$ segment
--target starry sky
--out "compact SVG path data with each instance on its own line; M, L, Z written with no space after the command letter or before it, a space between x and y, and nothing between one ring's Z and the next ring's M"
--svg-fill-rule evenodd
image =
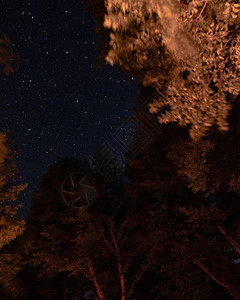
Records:
M0 124L0 130L10 129L13 134L16 149L21 155L17 158L17 163L23 183L28 181L29 185L21 197L27 204L31 195L37 189L41 177L55 161L59 157L65 157L86 158L92 155L96 146L108 140L111 136L131 114L136 105L139 92L137 78L128 78L116 68L104 62L101 68L96 66L99 39L95 32L95 23L87 8L87 3L83 0L56 0L24 1L2 0L0 12L0 28L11 40L14 50L19 54L22 63L18 71L10 75L0 74L1 115Z

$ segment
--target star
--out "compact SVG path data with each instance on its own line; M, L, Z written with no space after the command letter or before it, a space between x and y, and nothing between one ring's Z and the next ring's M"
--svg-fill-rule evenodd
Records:
M109 63L103 63L103 68L97 68L96 63L98 38L93 33L95 28L92 20L92 16L86 8L84 2L70 0L64 2L64 6L48 4L44 5L44 13L39 8L39 3L35 1L24 2L20 5L16 5L9 13L8 5L2 5L2 20L3 28L8 28L8 33L20 57L22 64L13 76L2 76L1 94L3 99L5 112L3 119L17 138L16 143L16 148L23 153L19 159L20 165L25 167L18 171L23 174L23 181L29 183L29 188L32 192L37 190L42 175L55 162L57 157L78 157L78 150L83 148L83 156L89 157L89 152L117 126L132 110L126 111L126 105L131 107L133 96L128 89L121 89L121 83L126 81ZM28 199L23 201L30 201L30 193Z

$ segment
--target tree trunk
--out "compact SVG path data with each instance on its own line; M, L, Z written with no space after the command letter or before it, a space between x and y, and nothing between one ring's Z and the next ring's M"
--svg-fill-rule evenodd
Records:
M118 270L120 279L121 291L121 300L125 300L126 298L126 292L125 281L124 274L121 261L119 248L117 243L116 238L114 235L113 231L112 224L108 226L110 227L110 232L111 236L114 246L115 250L115 254L117 259Z
M93 267L92 262L89 256L86 253L86 258L89 271L91 276L91 280L92 280L96 289L98 296L100 300L105 300L105 297L99 284L97 280L95 271Z

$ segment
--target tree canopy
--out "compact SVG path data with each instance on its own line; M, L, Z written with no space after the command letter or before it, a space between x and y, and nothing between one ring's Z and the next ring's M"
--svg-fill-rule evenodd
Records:
M119 299L124 300L201 299L240 299L240 198L240 163L239 140L240 130L239 115L240 109L239 55L240 5L234 0L190 0L186 1L168 0L122 0L94 0L90 7L102 7L94 15L97 20L98 32L104 33L103 46L110 40L106 61L140 78L140 94L135 112L136 127L123 161L105 145L96 147L91 164L85 160L74 158L59 158L42 177L39 188L31 197L32 204L25 222L17 218L19 205L12 205L26 185L15 185L16 167L10 141L4 133L0 134L0 193L1 197L0 264L0 290L5 300L14 298L18 300L39 299L98 299L102 300ZM88 186L96 190L91 200L84 198Z
M107 13L104 20L104 26L111 29L110 49L105 60L112 64L118 64L129 72L138 74L142 84L153 86L162 95L149 104L150 112L157 114L160 123L176 122L180 125L189 127L191 137L195 140L205 135L215 123L222 132L229 129L227 118L230 110L240 91L240 65L239 58L240 42L239 38L240 26L240 19L239 15L240 5L235 1L211 1L193 0L183 7L175 0L163 1L133 1L127 0L122 2L110 0L106 2Z

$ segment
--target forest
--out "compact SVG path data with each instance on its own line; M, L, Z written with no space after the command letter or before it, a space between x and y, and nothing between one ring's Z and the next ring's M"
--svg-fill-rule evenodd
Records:
M103 146L96 148L92 165L86 160L62 156L41 178L40 187L32 196L30 209L25 219L21 219L18 212L21 206L17 199L27 186L27 182L16 186L16 179L21 175L15 163L16 152L9 132L0 132L0 193L1 197L0 258L0 300L35 300L111 299L122 300L203 300L207 299L226 300L240 300L240 41L240 5L237 0L88 0L89 9L95 21L96 31L100 40L98 60L116 67L128 76L136 76L140 83L140 94L137 106L133 114L137 124L124 158L124 166ZM21 67L20 60L7 36L3 35L0 41L0 63L3 71L7 76ZM94 192L90 198L91 187Z

